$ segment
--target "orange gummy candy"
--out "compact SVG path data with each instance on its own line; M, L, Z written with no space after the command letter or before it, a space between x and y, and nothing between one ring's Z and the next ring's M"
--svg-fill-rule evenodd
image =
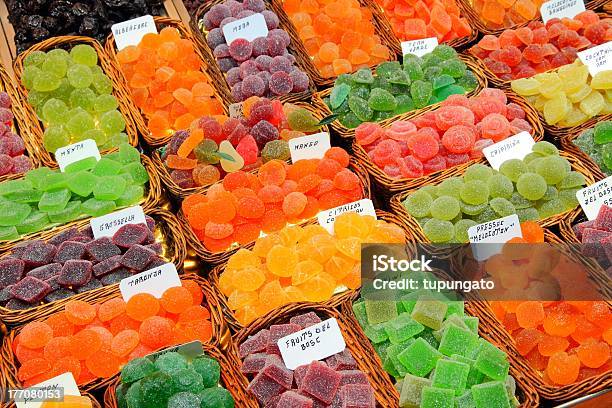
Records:
M25 326L21 331L19 336L20 344L24 346L32 349L36 349L44 347L49 341L53 336L53 330L48 324L39 322L31 322Z
M160 302L153 295L146 293L138 293L129 299L126 305L126 315L135 320L142 321L152 316L154 316L158 313L160 306Z

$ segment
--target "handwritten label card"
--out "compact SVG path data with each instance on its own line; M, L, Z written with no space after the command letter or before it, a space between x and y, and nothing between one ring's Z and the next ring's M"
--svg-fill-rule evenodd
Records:
M500 252L504 244L511 239L517 237L522 237L522 233L518 216L515 214L509 216L481 224L470 227L468 231L469 240L472 245L475 260L482 261L487 259L491 256Z
M401 43L402 55L413 54L420 57L431 52L438 45L438 41L436 37L407 41Z
M140 273L121 280L119 288L123 298L126 302L134 295L140 293L148 293L160 299L166 289L177 286L181 286L181 282L174 263L167 263L163 265Z
M319 133L296 138L289 140L289 146L292 162L294 163L300 160L309 159L320 159L324 157L326 151L331 148L329 132L321 132Z
M376 214L373 203L370 199L363 199L358 201L323 211L319 212L317 216L320 225L332 234L334 233L334 223L337 216L347 212L354 212L362 215L368 215L376 218Z
M63 172L67 166L73 163L89 157L94 157L98 160L100 160L101 156L96 143L93 139L87 139L82 141L62 147L56 150L55 157L61 171Z
M284 363L288 369L293 370L299 366L311 363L312 361L321 360L341 352L346 348L346 344L344 340L336 319L332 318L282 338L278 340L278 344Z
M146 220L145 215L141 206L134 206L102 216L90 219L90 223L93 233L95 239L103 237L112 237L118 229L127 224L138 224L142 223L146 224Z
M533 145L535 144L533 137L527 132L523 131L514 136L510 137L506 139L484 148L483 153L493 169L498 170L502 163L510 159L523 159L527 154L531 153Z
M40 383L32 387L21 390L10 390L10 396L15 402L16 408L40 408L45 400L55 400L62 401L65 395L77 396L81 396L79 389L71 372L67 372L60 375Z
M229 116L232 118L241 118L244 116L242 103L233 103L228 106Z
M592 185L577 191L576 196L588 220L595 220L602 205L612 206L612 176L611 176Z
M540 9L541 16L544 23L554 18L572 18L581 12L585 11L584 0L551 0L543 3Z
M222 29L226 42L229 46L234 41L241 38L250 41L260 37L266 37L268 34L268 29L264 17L261 13L257 13L250 16L225 24Z
M593 76L602 71L612 70L612 41L608 41L608 42L577 53L581 61L588 66L590 74Z
M122 50L128 46L134 46L138 45L144 36L149 33L157 33L157 29L153 17L150 15L146 15L140 17L115 24L110 27L118 50Z

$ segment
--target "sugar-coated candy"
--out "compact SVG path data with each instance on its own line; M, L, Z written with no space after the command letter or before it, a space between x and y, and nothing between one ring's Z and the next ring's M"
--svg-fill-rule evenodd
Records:
M12 103L10 97L6 92L0 91L0 175L16 174L23 173L29 170L33 167L31 159L25 155L25 146L23 141L20 136L13 132L12 128L14 124L14 116L11 107Z
M608 175L612 174L612 121L600 121L592 129L588 129L584 131L576 138L571 142L578 147L594 161L602 172Z
M483 21L488 28L493 29L499 29L513 26L535 19L539 17L539 13L543 0L519 0L515 2L509 3L502 0L477 0L470 4L477 14Z

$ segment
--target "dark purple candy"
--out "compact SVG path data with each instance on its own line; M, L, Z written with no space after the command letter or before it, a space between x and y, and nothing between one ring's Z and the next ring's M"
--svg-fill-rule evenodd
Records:
M290 323L299 325L303 329L318 323L322 321L314 312L309 312L304 314L303 314L290 318Z
M308 368L308 365L303 365L296 367L293 373L295 382L298 388L300 387L301 383L302 380Z
M70 237L70 241L83 243L86 244L87 244L93 241L93 238L89 236L83 235L78 235L71 238Z
M12 258L16 258L21 259L26 250L27 246L33 241L29 241L19 242L13 247L9 256Z
M247 98L253 96L263 96L265 92L266 88L266 84L259 76L255 74L256 75L250 75L243 80L242 85L242 91L243 97Z
M49 284L52 290L56 290L61 288L61 286L58 282L59 277L57 275L46 280L44 281Z
M260 120L251 130L251 134L257 143L260 148L263 148L268 142L279 139L279 134L278 129L266 120Z
M0 290L0 303L3 304L12 298L11 291L13 285L10 285Z
M279 19L277 15L273 11L269 10L265 10L261 13L264 17L268 30L272 30L277 28L279 24Z
M92 241L86 244L86 250L89 257L96 262L100 262L113 256L122 254L119 247L113 243L113 240L109 237L103 237Z
M147 215L145 215L146 225L149 229L149 230L153 232L155 229L156 222L155 219Z
M240 62L247 61L251 57L253 49L251 42L242 38L240 38L233 41L229 46L229 52L231 56L235 61Z
M376 407L376 402L373 390L370 384L347 384L342 386L338 393L339 393L342 400L343 406L350 407Z
M266 55L267 57L268 49L268 42L266 37L258 37L252 41L252 57L258 57Z
M30 276L45 281L55 276L59 275L62 269L62 265L59 263L53 263L44 265L31 270L25 276Z
M220 45L225 43L225 39L223 33L221 29L217 27L209 31L209 32L206 37L207 44L208 44L210 48L214 50L216 47Z
M246 357L243 361L241 368L241 372L247 374L255 374L263 369L266 363L268 355L265 353L254 353L256 354L251 354Z
M126 278L132 275L129 269L125 268L120 268L109 274L105 275L100 279L101 283L105 286L111 285L117 283Z
M338 372L342 375L340 386L347 384L369 384L367 377L363 371L357 370L342 370Z
M290 73L292 69L292 65L290 60L284 56L276 56L271 60L269 71L273 74L280 71Z
M12 173L14 166L13 158L11 156L4 154L0 154L0 175L5 175L11 173Z
M45 242L40 240L36 240L31 242L26 248L21 258L25 261L27 267L35 267L45 265L52 262L55 255L57 249L55 245L51 244Z
M8 143L11 148L10 155L14 157L17 156L22 155L25 150L25 145L22 138L18 135L12 132L10 132L4 136L10 141Z
M269 340L270 333L268 329L264 329L259 331L254 335L250 337L239 345L239 352L241 359L251 354L257 353L265 351Z
M612 232L612 207L606 206L608 205L603 205L600 209L596 218L593 228L610 232Z
M245 18L255 14L257 14L253 11L244 9L236 15L236 18L239 19Z
M337 371L344 370L352 370L357 368L356 362L347 348L340 353L335 354L329 357L325 360L329 367Z
M244 0L243 3L243 7L254 12L259 13L265 10L265 4L264 0Z
M14 299L9 300L5 306L5 308L6 308L10 310L23 310L30 309L32 305L30 303L22 301L18 299L12 298Z
M82 293L103 287L103 286L100 280L93 278L95 279L92 279L86 284L82 286L77 289L77 293Z
M230 56L228 44L220 44L215 48L213 52L213 56L216 58L225 58Z
M237 20L235 17L228 17L224 19L223 19L220 24L219 27L222 28L227 24L233 22Z
M269 86L271 92L276 95L284 95L288 94L292 91L293 87L293 83L291 78L289 74L283 71L279 71L272 74L270 79Z
M261 71L269 71L271 63L273 59L273 58L267 55L259 55L255 60L256 65L257 63L257 68Z
M85 260L68 260L63 266L58 279L59 284L65 287L79 287L87 284L92 277L92 262Z
M92 240L94 239L93 231L91 225L87 225L87 226L81 229L81 234L88 237Z
M123 248L128 248L132 246L132 245L141 244L145 242L150 231L144 224L126 224L116 231L112 238L112 242L117 246Z
M291 71L289 75L293 83L292 93L303 92L309 89L309 79L307 75L302 71L298 69Z
M60 300L68 298L75 295L75 294L76 293L69 289L65 288L61 288L51 292L47 295L44 297L45 302L51 302Z
M284 38L278 35L268 35L267 40L267 54L272 57L277 56L282 56L286 49L285 41Z
M5 124L10 122L12 121L14 117L12 112L8 109L0 107L0 122L5 123Z
M162 159L165 159L167 155L172 154L177 154L179 148L189 135L189 131L181 130L176 132L175 132L171 139L166 146L166 148L163 155L162 154Z
M161 243L156 242L145 246L155 252L156 254L161 255L163 251L163 247Z
M245 79L249 76L259 73L259 69L256 62L253 60L249 60L242 63L239 68L240 74L241 79Z
M329 405L333 400L339 388L341 377L341 375L329 367L325 363L318 361L314 361L309 366L302 380L299 390L308 394Z
M229 58L222 58L217 60L220 70L224 73L228 72L231 68L239 66L238 65L238 63L233 58L227 57Z
M273 354L267 356L264 368L262 372L275 381L280 384L286 389L291 389L293 382L293 372L286 367L282 360L280 356Z
M159 267L167 263L167 261L159 257L155 257L145 268L144 270L147 270Z
M232 16L237 16L237 14L241 12L244 8L242 3L238 1L234 0L228 0L223 3L230 9L230 11Z
M242 89L242 82L238 82L232 86L231 91L232 99L235 101L241 101L245 98L243 98Z
M11 106L11 101L10 97L7 92L0 92L0 107L3 108L9 109Z
M276 37L280 39L282 39L282 44L285 49L283 53L278 55L283 55L286 50L286 48L290 45L291 39L289 35L285 30L281 29L274 29L269 32L268 37L273 36L271 37Z
M138 271L143 271L152 260L157 256L155 252L150 249L145 247L141 245L134 245L121 257L121 264L126 267Z
M63 263L69 260L75 260L84 259L86 252L86 244L79 242L69 241L65 241L60 244L57 250L56 254L54 258L54 262Z
M32 161L29 157L22 155L14 157L13 158L13 170L12 170L14 174L19 174L24 173L32 169L33 165Z
M6 257L0 260L0 288L4 288L8 286L16 284L23 276L25 269L25 262L19 259Z
M23 279L12 287L11 294L14 298L31 304L41 301L51 290L51 286L46 282L36 278L29 276Z
M269 354L275 354L280 356L280 350L277 343L279 339L301 330L300 326L296 324L281 324L279 325L274 325L270 326L269 332L269 336L268 341L266 347L266 352Z
M268 401L278 396L285 391L284 387L266 375L262 372L259 372L249 384L247 390L253 394L260 403L265 405Z
M226 18L231 16L231 11L229 7L224 4L217 4L212 6L210 10L206 13L208 19L213 26L218 27L222 20Z
M239 67L235 67L230 69L227 73L226 78L228 85L231 87L242 80L240 73L241 72Z
M115 255L98 263L93 266L92 271L94 276L99 277L106 275L121 267L120 259L121 261L121 255Z

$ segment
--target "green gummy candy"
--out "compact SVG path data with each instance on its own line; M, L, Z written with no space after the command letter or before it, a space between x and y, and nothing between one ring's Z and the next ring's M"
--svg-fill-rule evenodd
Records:
M413 292L404 295L400 297L400 301L406 313L412 313L418 299L421 295L421 293L417 292Z
M119 176L104 176L98 178L98 183L94 186L93 193L95 198L99 200L115 200L119 198L124 192L126 188L127 183L125 179Z
M403 69L406 73L412 82L424 79L424 73L420 63L413 59L406 62L406 56L404 56L404 62Z
M364 328L364 333L372 343L376 344L388 341L388 335L385 329L385 323L379 323L372 325L366 325Z
M397 356L399 360L409 373L420 377L424 377L432 371L438 360L442 358L443 355L422 338L418 338L401 352Z
M112 157L123 164L127 164L131 162L140 161L140 153L136 148L132 146L127 143L124 143L119 146L119 149L116 156Z
M505 353L490 343L483 339L480 339L480 349L476 357L476 361L474 365L475 368L488 377L494 380L504 380L508 374L509 368L509 364L506 353Z
M71 192L68 188L57 190L44 192L38 204L38 207L40 211L48 212L51 211L55 212L63 210L65 208L71 197Z
M555 145L549 142L545 141L541 141L536 143L535 143L533 147L532 148L532 152L540 154L543 156L557 156L559 155L559 151Z
M174 391L180 391L191 392L196 393L204 389L202 380L202 376L194 370L189 368L187 369L179 369L168 373L172 375L173 381Z
M16 226L22 224L32 212L32 208L27 204L5 201L0 203L0 226Z
M466 71L467 71L467 67L465 63L458 59L451 59L440 62L440 66L442 70L442 74L446 74L454 78L459 78L465 75Z
M460 396L455 398L455 407L458 408L475 408L476 406L472 395L471 390L467 390L467 391L463 393L464 394Z
M352 75L352 79L355 83L362 84L371 84L374 82L374 78L370 70L366 68L362 68Z
M41 198L44 192L39 190L33 189L28 190L22 190L9 193L3 196L5 198L8 200L20 203L38 203Z
M88 197L92 193L95 186L97 185L99 177L96 176L90 172L86 171L80 171L82 172L72 173L68 179L66 183L69 190L74 193L82 197Z
M171 374L176 371L188 368L188 364L185 358L180 354L176 352L169 352L161 355L157 358L154 364L156 369L166 373Z
M396 108L393 112L394 115L398 115L404 113L412 111L415 107L411 97L408 95L397 95L395 98L397 103L397 107Z
M376 74L379 76L385 77L389 77L391 75L396 72L401 71L401 66L399 62L397 61L393 61L389 62L384 62L380 64L376 67Z
M122 369L120 378L122 383L129 384L139 380L150 374L154 373L156 369L155 365L149 359L145 358L137 358L128 362Z
M412 99L416 108L421 108L425 107L428 103L433 94L433 89L431 83L420 80L415 80L411 85L410 91Z
M64 169L64 173L75 173L81 171L87 170L91 170L96 164L98 160L94 157L88 157L83 159L76 162L70 164Z
M231 394L225 388L219 387L213 387L206 389L199 394L201 399L201 403L200 408L233 408L235 404L234 400Z
M169 398L174 394L172 376L169 375L163 372L158 371L147 376L140 381L140 393L143 406L166 406Z
M457 52L455 49L448 45L444 44L440 44L436 46L432 52L432 54L436 56L442 60L446 60L454 58L458 57L457 56Z
M445 318L449 318L450 316L455 315L462 317L465 314L464 309L465 305L463 301L461 300L457 300L459 301L451 301L447 302L447 311L445 317Z
M422 324L435 330L439 330L446 314L448 307L445 302L434 300L425 300L420 298L416 303L411 313L413 319Z
M50 224L48 215L44 212L31 212L28 217L16 226L18 233L23 234L37 232L43 229Z
M200 406L201 400L200 396L191 392L178 392L169 398L167 408L179 408L196 407L196 408Z
M359 96L351 95L349 98L349 106L351 110L359 120L364 121L362 122L369 121L373 116L373 110L369 106L367 101Z
M371 109L378 111L392 111L396 109L397 103L393 95L389 92L380 88L376 88L371 90L369 99L368 100L368 104Z
M557 189L568 189L585 186L586 182L584 177L581 173L574 171L570 171L557 185Z
M53 172L49 173L43 175L44 182L40 185L39 189L46 191L50 191L65 188L67 187L67 182L68 176L62 173Z
M430 215L430 209L433 202L432 196L426 192L424 190L420 189L406 198L403 203L404 208L408 211L408 213L414 217L419 218L425 217Z
M482 383L486 377L481 372L474 368L475 360L456 354L451 356L452 360L458 361L466 364L470 366L470 369L467 378L466 383L466 387L469 389L474 385Z
M19 234L15 226L9 226L7 227L0 227L0 239L1 241L5 241L17 239L19 238Z
M362 123L360 119L352 112L349 112L344 115L340 116L338 119L341 124L347 128L352 129L352 128L356 128L358 126Z
M453 390L440 388L430 387L424 387L422 391L421 402L421 408L455 408L454 401L455 394Z
M329 100L330 106L332 110L339 108L348 96L351 89L349 85L345 84L336 84L332 89Z
M410 374L407 374L404 378L401 384L399 407L404 408L418 408L421 403L421 396L423 388L430 386L432 382L430 379L418 377Z
M48 212L49 220L53 223L58 223L63 224L76 219L82 214L80 201L73 201L68 203L64 209L57 211L52 211Z
M113 201L101 201L95 198L91 198L86 201L82 203L82 210L86 215L90 216L95 217L107 214L115 210L116 206Z
M449 389L453 390L457 396L462 395L466 388L467 379L470 369L470 365L460 362L451 360L441 359L437 363L432 380L432 386L435 387Z
M504 385L501 381L493 381L473 386L471 390L476 408L489 408L493 407L498 408L509 408L511 407L506 389Z
M433 89L436 90L450 85L455 83L455 79L449 75L447 74L441 74L433 79Z
M442 243L447 242L453 239L454 235L454 225L449 221L435 219L431 218L433 219L428 220L423 227L423 230L427 238L431 241L435 243Z
M460 95L465 94L465 89L457 84L452 84L441 88L436 91L436 97L441 101L446 100L449 96L457 94Z
M203 384L204 388L208 388L216 386L218 384L220 377L220 366L218 362L214 359L207 356L199 356L193 359L191 363L193 370L200 374L203 380Z
M398 315L397 308L394 301L384 300L377 300L365 299L365 305L368 321L370 325L386 322L397 317Z
M133 182L139 185L145 185L149 180L149 176L147 171L145 167L139 162L134 162L124 165L121 171L123 173L129 173L132 177Z
M31 180L30 180L33 176L28 177L28 174L32 173L35 170L30 170L26 175L26 179L20 180L10 180L0 183L0 196L6 196L7 194L24 191L30 190L33 188L33 184Z
M353 303L352 308L355 315L356 319L362 328L368 325L367 314L366 310L365 303L364 301L361 301Z
M396 344L402 343L418 334L424 330L424 326L412 318L406 312L385 323L384 328L391 343Z
M391 344L387 349L387 358L389 358L395 370L399 375L400 377L404 377L408 372L404 364L400 361L399 356L402 353L411 345L416 341L412 338L402 343L396 344Z
M47 167L39 167L31 170L26 173L23 180L14 180L20 182L29 184L30 188L41 189L44 181L47 175L54 173L52 170ZM5 183L0 183L0 195L2 195L2 189L5 188Z
M117 402L117 408L128 408L126 396L126 391L127 393L128 387L124 384L121 383L116 386L115 391L115 395Z
M130 185L126 187L126 188L123 194L118 199L114 200L117 207L123 207L132 205L136 204L141 201L144 196L144 189L142 186L134 185Z
M450 356L454 354L458 354L470 358L479 347L479 336L466 329L453 325L449 325L442 335L438 349L443 355Z
M478 317L468 316L462 316L463 321L465 324L469 329L471 331L475 334L478 334L479 321Z
M141 382L137 381L130 386L125 395L125 399L128 407L137 407L142 406Z
M290 112L287 118L287 120L292 130L304 132L313 132L317 130L319 126L317 118L309 111L303 108L298 108Z
M540 219L540 216L538 210L532 207L528 208L520 209L515 210L517 215L519 218L520 223L521 222L530 221L536 221Z
M600 144L606 144L612 142L612 121L605 121L597 124L594 129L594 139L595 143Z

